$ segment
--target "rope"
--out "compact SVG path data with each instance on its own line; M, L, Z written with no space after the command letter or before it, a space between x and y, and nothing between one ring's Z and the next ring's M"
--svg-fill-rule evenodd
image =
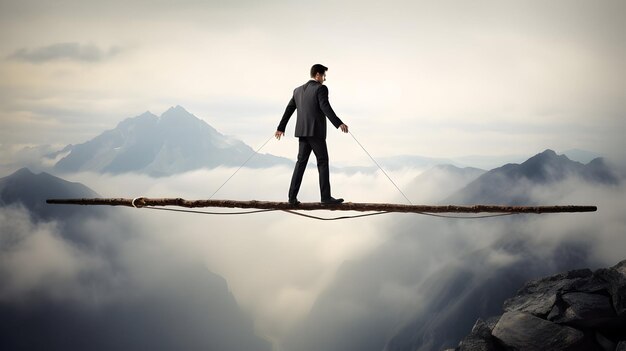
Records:
M372 216L381 214L392 213L387 211L347 216L331 217L321 217L297 212L293 210L265 209L249 211L221 212L202 211L196 210L192 210L174 209L146 206L141 208L164 211L180 212L189 213L201 214L214 215L233 215L250 214L276 211L280 211L313 219L325 221L348 219Z
M350 219L393 213L390 211L386 211L363 214L346 216L330 217L322 217L300 213L295 210L263 209L248 211L220 212L176 209L153 207L149 206L139 207L134 208L144 208L154 210L189 213L213 215L234 215L251 214L267 212L280 211L308 218L325 221ZM442 218L457 219L479 219L515 215L520 213L509 213L475 216L464 216L442 215L424 212L415 212L417 214Z
M259 213L263 212L278 211L278 209L263 209L248 211L223 212L215 212L207 211L191 210L175 209L146 206L140 208L144 208L154 210L169 211L176 212L195 213L199 214L220 215L231 215L250 214Z
M387 211L370 213L366 214L354 215L349 216L329 217L331 218L325 217L320 217L312 215L310 215L298 212L291 210L281 210L284 212L309 218L314 219L325 221L348 219L350 219L364 217L377 215L390 213L392 213Z
M413 212L420 215L421 215L437 217L441 218L456 219L476 219L489 218L507 216L514 215L518 215L521 213L504 213L487 215L467 216L444 215L437 214L424 212Z
M391 178L378 163L371 155L356 138L350 131L349 133L352 137L363 150L378 167L402 195L407 201L409 204L413 205L413 204L409 199L396 184Z
M270 138L245 160L243 164L227 179L214 192L209 198L209 200L212 199L215 194L233 177L246 163L262 149L274 136L272 135Z

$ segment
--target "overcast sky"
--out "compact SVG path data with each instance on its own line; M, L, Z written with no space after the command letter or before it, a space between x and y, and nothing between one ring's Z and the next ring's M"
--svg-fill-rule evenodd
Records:
M579 148L625 159L623 135L626 130L626 67L626 1L316 1L130 1L66 1L0 0L0 142L4 148L25 144L74 144L87 141L125 118L136 116L147 110L159 115L171 106L181 105L225 134L237 137L254 147L266 140L274 131L294 88L307 81L309 67L316 62L329 66L327 83L333 108L365 146L376 156L407 154L450 157L474 154L495 155L518 154L532 155L549 147L558 151ZM358 149L351 137L335 132L328 135L332 160L349 161ZM268 152L293 158L296 152L292 144L274 142ZM286 131L292 135L294 121Z

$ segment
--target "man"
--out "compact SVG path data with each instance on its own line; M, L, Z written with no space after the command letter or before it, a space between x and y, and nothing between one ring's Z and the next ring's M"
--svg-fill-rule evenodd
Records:
M292 177L288 197L289 203L294 206L301 203L296 199L311 151L315 153L319 175L321 199L322 204L340 204L344 200L332 198L329 177L329 163L326 141L326 116L336 128L340 128L344 133L348 133L348 126L344 124L334 112L328 100L328 88L323 84L326 79L326 72L328 68L320 64L314 64L310 71L311 80L294 90L293 95L287 106L283 116L275 133L275 138L280 139L284 134L286 126L293 113L297 108L297 119L295 129L295 136L299 138L299 150L297 160Z

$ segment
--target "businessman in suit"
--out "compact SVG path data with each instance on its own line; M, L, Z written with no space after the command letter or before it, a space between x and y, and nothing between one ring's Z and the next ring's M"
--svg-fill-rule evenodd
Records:
M289 203L294 206L299 204L297 197L311 151L316 155L318 169L321 199L322 204L340 204L344 199L336 199L331 196L331 190L329 178L329 161L326 140L327 131L326 122L326 116L335 127L347 134L348 128L334 112L328 100L328 88L323 84L326 79L326 72L328 68L320 64L316 64L311 67L310 73L311 79L303 85L295 89L277 129L274 136L279 140L284 134L286 126L293 112L297 110L297 119L295 129L295 136L299 138L299 150L297 160L292 177L288 197Z

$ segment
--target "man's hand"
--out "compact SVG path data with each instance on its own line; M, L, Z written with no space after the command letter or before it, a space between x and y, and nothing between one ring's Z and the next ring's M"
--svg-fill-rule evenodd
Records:
M347 133L348 133L348 126L344 124L342 124L338 127L340 128L342 132Z
M277 130L275 133L276 140L277 138L279 141L284 134L284 132L280 131Z

